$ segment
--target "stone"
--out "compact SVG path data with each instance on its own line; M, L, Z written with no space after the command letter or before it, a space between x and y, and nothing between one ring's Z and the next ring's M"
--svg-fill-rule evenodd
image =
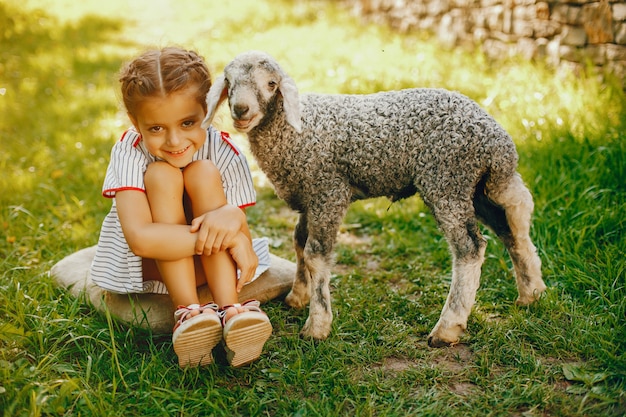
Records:
M578 27L565 25L562 30L562 36L561 43L565 45L574 46L582 46L586 45L587 41L587 35L586 31L582 28Z
M517 36L529 38L533 36L533 26L532 22L528 21L519 20L515 20L513 23L512 33Z
M564 4L558 4L554 6L552 14L552 19L560 23L563 23L571 25L582 25L582 8L578 6L571 6Z
M537 2L536 7L536 18L542 20L549 20L550 18L550 11L549 4L546 2Z
M626 61L626 46L610 44L606 46L606 51L607 59L611 61Z
M580 49L574 46L566 45L562 44L559 48L559 57L561 60L565 60L573 62L579 61L582 53Z
M590 60L593 64L597 66L603 66L606 62L606 52L607 50L606 45L588 45L584 50L584 57Z
M442 18L437 29L437 37L440 42L446 47L452 47L456 44L457 38L457 34L455 30L453 30L453 17L449 14L445 14Z
M513 9L512 14L513 19L517 21L522 20L529 21L535 18L537 14L537 5L530 5L528 6L518 6Z
M620 45L626 45L626 23L620 23L615 25L615 43L619 44Z
M554 66L558 65L560 61L559 48L560 50L560 42L558 39L554 39L547 42L545 49L548 63Z
M491 30L496 31L504 31L504 9L502 5L497 5L488 8L484 10L485 16L486 27Z
M536 43L531 39L526 38L522 38L518 40L516 49L518 54L519 54L526 59L530 60L536 57L538 52L538 48Z
M156 294L115 294L104 290L92 282L89 271L95 253L95 245L69 255L58 262L51 268L50 275L58 285L66 289L74 296L84 298L86 302L101 312L109 312L113 318L122 322L127 325L150 329L156 334L171 333L174 323L174 307L168 295ZM252 299L257 299L262 303L286 294L291 288L296 272L296 265L292 262L271 254L271 267L254 281L243 288L239 296L240 302ZM204 303L213 300L208 287L205 285L199 288L200 301Z
M620 3L616 3L612 5L612 12L613 20L616 21L625 21L626 19L626 3L622 2Z
M556 35L560 29L560 25L555 21L543 20L536 20L532 22L533 26L534 36L536 38L550 38Z
M582 7L583 21L583 26L588 38L589 43L596 44L612 42L614 38L612 28L613 24L611 8L608 1L604 0L597 3L587 4Z

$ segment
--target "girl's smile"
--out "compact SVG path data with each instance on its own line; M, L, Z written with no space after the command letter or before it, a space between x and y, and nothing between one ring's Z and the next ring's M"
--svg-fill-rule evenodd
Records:
M170 153L173 155L180 155L187 151L190 147L190 146L187 147L179 151L171 151Z
M203 106L196 100L195 85L185 89L177 91L165 96L158 95L148 97L137 105L135 113L129 116L135 127L140 133L148 151L157 158L161 159L178 168L183 168L191 162L194 154L204 143L206 139L206 131L200 126L205 114Z

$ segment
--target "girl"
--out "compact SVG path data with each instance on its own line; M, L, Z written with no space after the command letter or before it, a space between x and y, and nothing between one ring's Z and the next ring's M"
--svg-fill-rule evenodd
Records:
M205 98L211 84L209 71L202 58L192 51L170 47L146 52L123 67L120 76L122 98L133 127L125 132L113 148L103 187L103 196L114 199L111 210L104 220L91 271L93 281L104 289L119 293L153 292L168 293L176 309L172 343L181 367L211 364L213 348L223 339L231 366L238 366L251 362L260 356L264 344L272 332L270 321L254 299L238 305L238 293L244 285L264 271L259 262L269 267L269 255L266 240L252 241L243 209L255 203L255 193L245 156L229 140L228 135L212 128L202 129L201 124L207 112ZM207 283L215 302L203 304L199 301L197 286Z

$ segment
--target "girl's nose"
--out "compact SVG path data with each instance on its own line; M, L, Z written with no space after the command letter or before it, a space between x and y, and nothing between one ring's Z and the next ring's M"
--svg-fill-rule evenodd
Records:
M170 132L167 137L167 145L170 146L175 146L179 144L180 142L179 135L176 134L176 132Z

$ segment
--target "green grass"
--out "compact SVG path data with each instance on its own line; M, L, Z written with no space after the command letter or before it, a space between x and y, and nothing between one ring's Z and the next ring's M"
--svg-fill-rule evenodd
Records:
M0 3L0 255L0 408L6 416L74 415L121 416L137 415L452 416L614 416L626 414L626 113L624 92L609 78L603 84L593 75L574 76L520 60L490 62L478 54L444 49L419 34L398 35L383 27L362 24L334 2L308 1L168 2L10 0ZM463 343L451 348L429 349L425 341L443 306L451 277L448 249L430 214L417 197L391 204L384 198L355 203L346 216L337 247L337 265L331 282L335 315L331 337L320 344L298 338L298 332L306 318L306 311L291 311L279 299L265 304L275 329L262 358L245 369L231 369L222 362L202 369L179 370L169 337L121 325L55 286L46 271L67 254L94 244L110 202L99 196L111 146L128 123L117 96L116 72L122 63L148 46L178 44L201 51L215 74L238 52L261 48L276 56L304 91L363 92L422 85L459 90L481 103L514 136L520 155L520 170L535 196L536 210L532 235L542 256L544 277L550 288L543 300L529 307L515 307L516 290L505 249L491 234L477 301ZM292 259L291 234L296 219L257 173L259 204L248 211L253 234L270 237L274 253ZM221 127L233 131L224 112Z

